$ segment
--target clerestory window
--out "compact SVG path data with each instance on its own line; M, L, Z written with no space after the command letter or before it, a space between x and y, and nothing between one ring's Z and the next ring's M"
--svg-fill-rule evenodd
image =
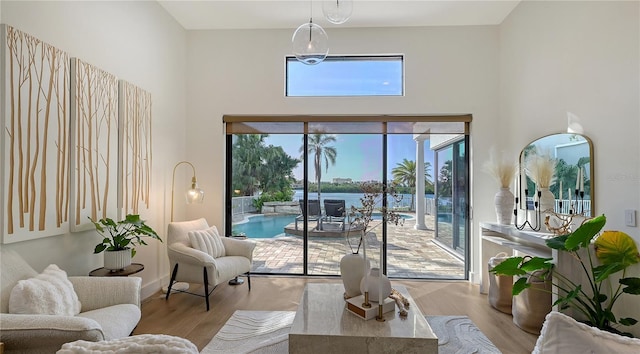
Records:
M329 56L322 62L316 65L307 65L297 61L295 57L286 57L286 75L285 96L290 97L367 96L404 96L404 55L388 55L360 56Z

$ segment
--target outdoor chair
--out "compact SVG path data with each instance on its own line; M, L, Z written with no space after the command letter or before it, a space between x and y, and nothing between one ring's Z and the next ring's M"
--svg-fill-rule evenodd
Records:
M345 223L347 218L347 214L346 209L345 200L337 200L326 199L324 202L325 216L324 214L323 220L331 223L335 222L341 224L341 230L344 231L345 229Z
M322 217L320 205L318 200L308 200L308 208L305 207L304 200L300 198L299 203L301 210L301 214L296 217L295 222L295 230L298 230L298 221L304 221L304 217L306 213L307 209L308 209L308 214L307 221L315 221L318 223L314 229L318 230L322 230Z

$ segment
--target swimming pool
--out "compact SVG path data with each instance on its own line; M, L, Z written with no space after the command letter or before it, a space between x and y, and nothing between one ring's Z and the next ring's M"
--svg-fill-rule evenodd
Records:
M295 222L296 215L271 215L267 216L263 215L257 215L249 217L242 222L235 224L233 224L232 229L234 235L244 234L249 238L273 238L279 236L284 236L284 228L289 224ZM414 217L407 214L401 214L401 217L405 219L410 219ZM381 214L374 214L374 219L379 219Z
M260 215L250 216L249 218L240 223L232 225L233 234L244 234L250 238L271 238L284 235L284 227L289 224L295 221L296 215L278 215L270 216Z

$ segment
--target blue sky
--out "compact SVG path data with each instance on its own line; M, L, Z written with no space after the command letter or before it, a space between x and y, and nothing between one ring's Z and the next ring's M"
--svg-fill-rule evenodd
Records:
M333 178L351 178L355 181L382 180L381 168L382 164L382 139L380 135L374 135L338 134L333 145L337 151L336 163L325 170L323 165L322 182L331 182ZM405 158L409 160L415 160L415 143L410 134L402 135L388 135L388 176L391 177L391 170ZM271 134L265 141L267 145L281 146L291 157L300 158L299 148L302 144L302 139L300 135ZM428 139L425 143L425 161L429 161L432 166L431 173L433 177L433 152L428 148L429 144ZM295 179L302 179L303 175L302 162L294 171ZM309 178L314 179L316 174L311 163Z

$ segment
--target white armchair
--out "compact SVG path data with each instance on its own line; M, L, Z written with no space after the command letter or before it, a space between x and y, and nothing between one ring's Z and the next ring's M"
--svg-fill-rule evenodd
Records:
M35 277L38 273L32 268L14 251L2 249L0 258L1 270L0 293L0 339L4 344L6 353L55 353L65 343L78 340L97 341L117 339L129 336L141 318L140 303L141 278L72 276L67 279L72 283L81 305L80 313L76 316L54 315L9 314L9 300L12 289L21 280Z
M171 293L173 285L177 282L197 283L204 285L204 295L196 294L176 289L172 291L184 292L194 295L205 297L207 312L209 308L209 296L219 284L232 280L241 275L246 275L249 291L251 287L250 274L253 253L255 242L219 236L215 227L209 226L205 218L183 222L173 222L168 225L167 240L169 261L172 270L171 278L166 295L167 301ZM192 241L196 234L208 230L211 238L206 237L195 245ZM218 241L221 245L215 246Z

